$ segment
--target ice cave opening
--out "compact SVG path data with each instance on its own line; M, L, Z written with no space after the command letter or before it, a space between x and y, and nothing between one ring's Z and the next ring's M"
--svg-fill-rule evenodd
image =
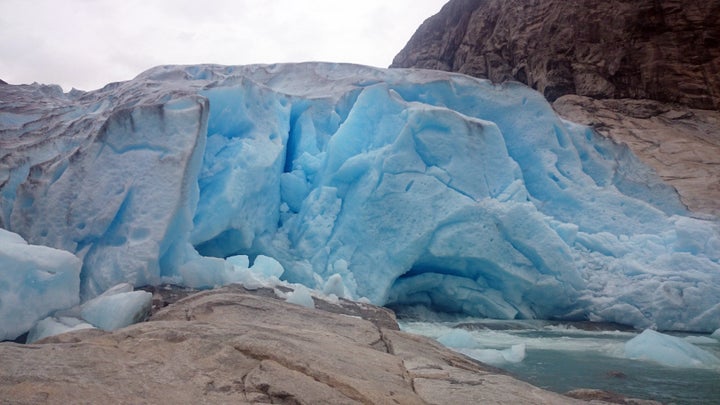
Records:
M392 283L385 306L394 310L401 317L410 316L418 311L439 314L464 315L482 318L507 319L525 319L531 314L520 311L506 299L503 292L513 291L511 285L518 283L498 264L488 260L465 258L445 257L420 260Z

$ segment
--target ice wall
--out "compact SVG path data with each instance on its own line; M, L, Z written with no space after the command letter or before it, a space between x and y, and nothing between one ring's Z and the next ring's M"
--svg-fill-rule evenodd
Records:
M355 298L366 297L379 304L430 306L437 310L500 318L559 318L613 321L642 327L710 331L720 328L720 240L716 222L691 218L673 192L625 148L597 136L590 129L560 120L540 94L516 83L499 85L457 74L418 70L387 70L351 65L310 63L304 64L239 66L168 66L151 69L129 82L111 84L96 92L65 94L40 86L0 86L3 101L0 128L4 148L0 160L0 225L21 234L31 242L69 250L83 259L82 293L85 300L122 281L138 284L210 280L218 284L231 281L227 263L208 256L264 255L276 258L284 268L283 279L322 289L328 285Z
M81 263L79 259L68 252L43 246L30 245L18 235L0 228L0 340L14 339L30 329L35 323L54 311L79 304L79 280Z

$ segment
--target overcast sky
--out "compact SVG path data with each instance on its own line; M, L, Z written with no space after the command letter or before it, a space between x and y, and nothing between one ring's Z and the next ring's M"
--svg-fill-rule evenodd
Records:
M146 69L161 64L188 64L203 63L240 64L315 61L348 62L387 67L423 21L438 12L446 0L115 0L0 0L0 79L13 84L37 82L61 84L66 91L73 87L85 90L96 89L110 82L130 79Z

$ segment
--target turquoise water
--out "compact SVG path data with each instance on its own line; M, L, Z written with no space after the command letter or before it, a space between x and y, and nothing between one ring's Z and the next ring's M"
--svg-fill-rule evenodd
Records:
M605 356L591 352L587 353L567 352L540 349L528 350L526 358L521 363L510 363L502 367L522 379L543 388L562 393L578 388L592 388L615 392L631 397L656 400L665 403L690 404L720 404L720 372L700 369L675 369L639 361L632 361Z
M543 388L561 393L580 388L589 388L615 392L630 397L655 400L668 404L720 404L720 366L700 366L696 368L680 368L668 367L649 361L627 359L624 354L624 343L636 336L639 332L612 325L581 324L534 321L499 321L471 319L437 322L420 322L400 318L400 325L403 330L437 339L458 351L506 370L518 378ZM711 353L720 358L720 342L707 335L683 334L673 334Z

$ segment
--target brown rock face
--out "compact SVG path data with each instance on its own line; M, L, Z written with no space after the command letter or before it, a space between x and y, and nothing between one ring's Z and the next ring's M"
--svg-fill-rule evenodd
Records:
M454 71L485 78L498 82L511 79L525 83L542 92L550 102L565 94L574 94L596 98L630 98L682 103L690 107L704 109L720 109L720 0L612 0L608 1L584 0L573 1L553 0L451 0L438 14L426 20L394 60L391 67L414 67Z

